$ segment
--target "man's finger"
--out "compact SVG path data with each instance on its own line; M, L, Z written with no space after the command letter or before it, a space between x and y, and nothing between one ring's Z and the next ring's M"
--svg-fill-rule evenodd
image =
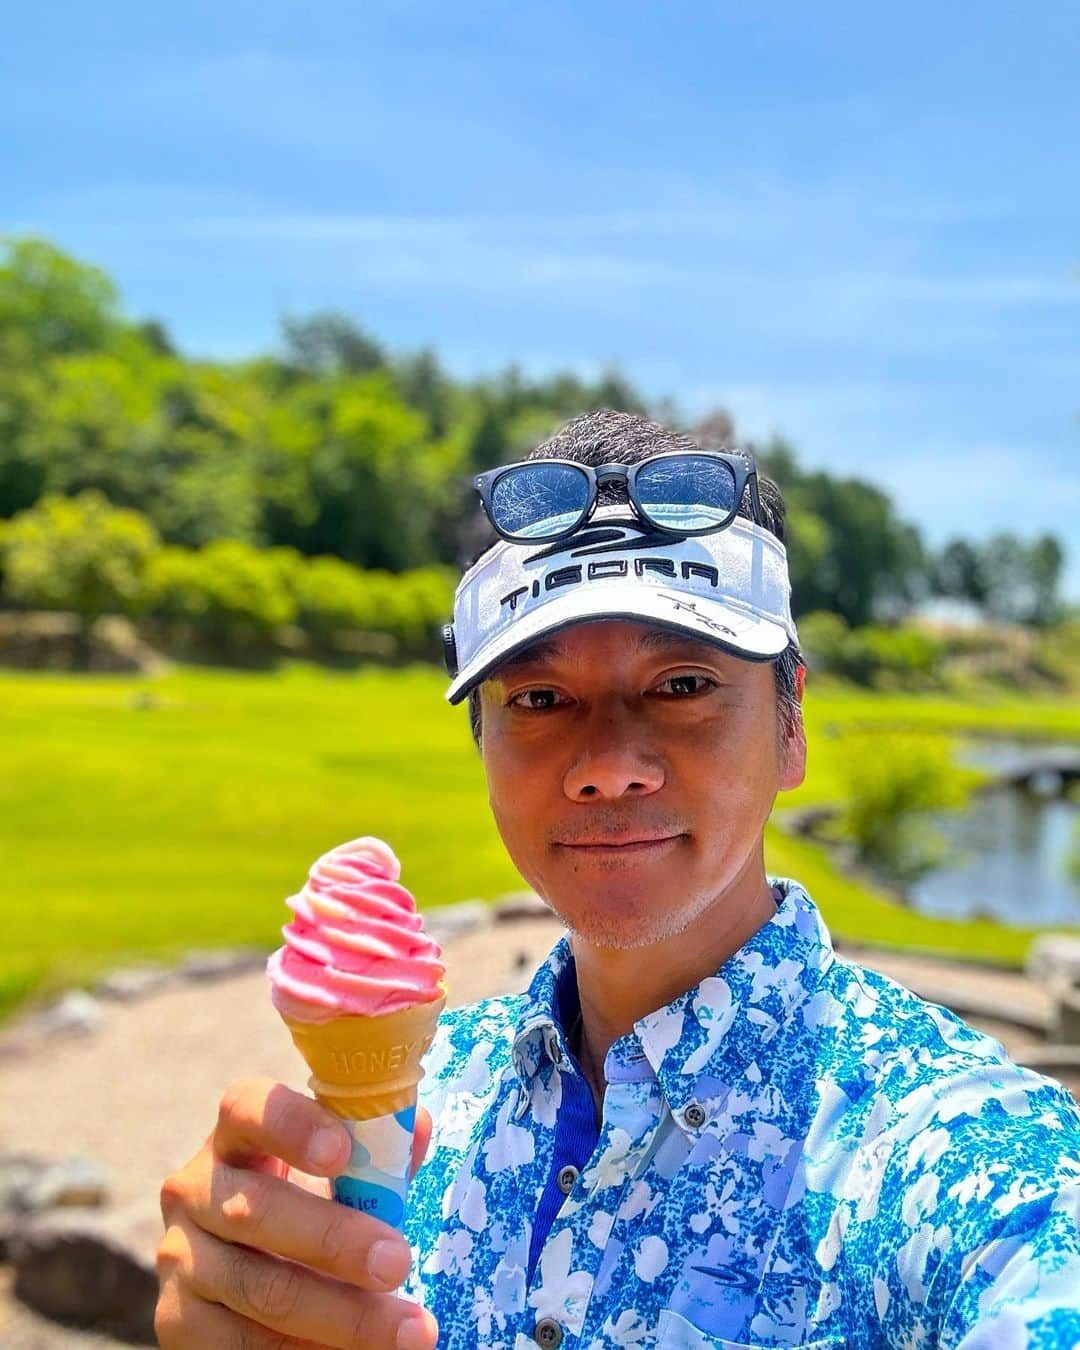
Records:
M338 1350L359 1346L391 1348L398 1344L398 1332L403 1322L419 1321L422 1338L417 1343L417 1350L424 1344L423 1329L428 1328L427 1350L434 1350L436 1339L433 1319L414 1304L389 1294L363 1292L300 1266L259 1252L218 1241L204 1233L193 1235L190 1286L202 1300L219 1303L258 1326Z
M190 1350L194 1347L211 1347L215 1350L311 1350L311 1343L259 1327L218 1304L211 1304L189 1293L178 1290L164 1291L157 1307L154 1328L160 1350Z
M186 1197L185 1213L200 1229L221 1239L284 1257L364 1289L382 1291L396 1288L405 1281L411 1262L410 1247L391 1225L275 1177L219 1163L205 1183Z
M247 1079L232 1085L222 1096L214 1139L215 1154L221 1160L239 1167L258 1167L268 1156L318 1176L333 1176L342 1170L350 1156L351 1142L345 1126L317 1102L269 1079Z

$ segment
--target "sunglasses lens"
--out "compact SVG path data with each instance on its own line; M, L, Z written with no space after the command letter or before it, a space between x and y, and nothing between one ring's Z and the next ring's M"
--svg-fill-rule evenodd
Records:
M588 504L589 486L585 473L572 465L536 463L512 469L498 478L491 491L491 516L497 527L507 534L526 539L542 539L572 529L584 515Z
M703 455L688 454L655 461L640 468L636 477L636 494L643 509L654 524L673 531L704 531L727 523L737 508L735 473L726 462Z

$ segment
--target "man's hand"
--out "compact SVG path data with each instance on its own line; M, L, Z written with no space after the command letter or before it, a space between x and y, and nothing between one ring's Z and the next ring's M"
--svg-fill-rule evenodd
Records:
M344 1126L316 1102L264 1078L235 1083L222 1097L217 1125L202 1149L186 1166L166 1179L160 1195L166 1231L157 1253L161 1287L154 1326L163 1350L289 1350L293 1347L364 1347L368 1350L434 1350L438 1330L432 1315L392 1293L407 1277L412 1254L401 1235L381 1221L332 1201L327 1179L344 1169L351 1144ZM425 1154L431 1133L431 1116L421 1108L417 1113L413 1171Z

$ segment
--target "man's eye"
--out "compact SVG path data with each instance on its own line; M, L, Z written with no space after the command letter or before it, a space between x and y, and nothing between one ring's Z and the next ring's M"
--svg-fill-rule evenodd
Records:
M698 674L687 673L669 677L659 683L654 687L662 692L668 692L676 697L684 697L702 693L707 687L715 687L715 681Z
M560 697L555 690L548 688L534 688L521 691L510 698L509 706L538 711L546 710L557 706L556 700Z

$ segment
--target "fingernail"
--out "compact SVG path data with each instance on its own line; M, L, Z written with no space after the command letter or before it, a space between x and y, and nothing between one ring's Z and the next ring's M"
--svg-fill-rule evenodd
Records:
M395 1287L403 1282L411 1264L411 1250L403 1243L392 1239L376 1241L371 1248L368 1255L367 1266L369 1274L376 1280L388 1287Z
M328 1167L341 1157L343 1152L341 1131L332 1127L319 1127L311 1136L307 1150L309 1159L313 1165L323 1168Z
M418 1316L414 1316L401 1323L397 1337L397 1350L432 1350L437 1332L437 1326L430 1314L425 1311Z

